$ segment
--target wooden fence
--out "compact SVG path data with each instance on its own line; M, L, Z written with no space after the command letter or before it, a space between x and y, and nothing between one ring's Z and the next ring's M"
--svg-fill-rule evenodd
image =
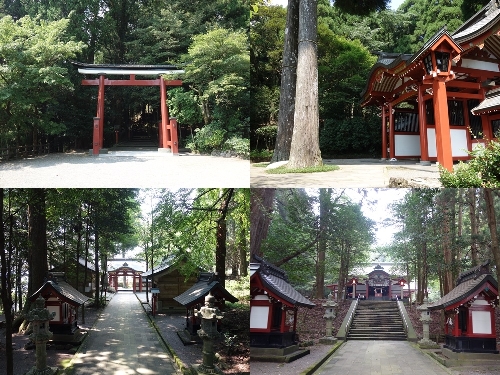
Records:
M0 148L0 160L2 161L14 159L18 159L42 155L50 153L50 143L46 143L35 146L31 145L27 145L15 147L8 147Z

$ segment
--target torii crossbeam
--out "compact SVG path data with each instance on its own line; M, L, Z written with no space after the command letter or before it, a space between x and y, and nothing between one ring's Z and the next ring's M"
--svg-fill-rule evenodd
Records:
M88 64L77 62L71 63L78 68L79 73L90 75L96 75L100 78L92 79L82 79L82 85L87 86L98 86L98 94L97 113L93 123L93 140L92 155L98 155L103 146L104 122L104 91L105 86L160 86L160 92L161 124L159 128L159 146L158 151L163 152L170 152L174 155L178 155L178 140L177 123L175 118L170 119L168 110L166 86L182 86L182 80L165 80L162 75L183 73L185 72L172 65L130 65ZM106 78L107 75L129 75L129 79L114 80ZM155 76L158 78L147 80L137 80L135 75L148 76Z

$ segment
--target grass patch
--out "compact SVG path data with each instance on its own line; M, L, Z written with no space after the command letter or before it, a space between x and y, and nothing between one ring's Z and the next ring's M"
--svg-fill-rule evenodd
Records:
M269 162L260 162L256 163L252 163L252 166L257 167L261 167L263 168L270 164Z
M271 174L275 174L298 173L306 173L327 172L332 171L340 169L340 167L336 165L322 165L320 166L316 166L303 168L289 169L285 166L280 167L275 169L267 170L266 171L267 173Z

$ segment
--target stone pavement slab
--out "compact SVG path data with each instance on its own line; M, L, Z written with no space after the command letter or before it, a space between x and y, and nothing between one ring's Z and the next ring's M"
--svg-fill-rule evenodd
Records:
M161 188L168 187L172 188L201 187L249 187L249 161L237 158L228 158L189 154L182 154L175 156L148 151L117 151L97 156L92 156L85 153L51 154L40 157L0 162L0 187L19 188L63 188L67 187L82 188L127 188L156 187Z
M131 292L119 292L113 297L73 360L74 375L96 375L100 374L115 375L142 374L152 375L161 374L180 374L170 357L161 343L155 331L150 325L144 311L135 295Z
M324 164L338 165L340 169L335 171L315 173L305 173L271 174L266 173L263 167L250 166L250 186L259 188L272 187L292 188L297 187L312 187L316 188L327 187L361 188L363 187L380 188L389 186L389 179L392 177L402 177L408 179L417 178L432 181L439 186L439 172L438 167L434 164L430 166L422 166L418 162L410 160L401 160L394 162L386 161L382 161L378 159L323 159Z
M315 372L316 375L432 375L448 375L451 373L447 369L436 362L406 341L376 341L378 340L364 341L352 340L346 342L330 359Z

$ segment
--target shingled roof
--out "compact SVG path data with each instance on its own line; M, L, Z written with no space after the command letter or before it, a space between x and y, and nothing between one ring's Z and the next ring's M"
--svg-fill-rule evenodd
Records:
M487 92L484 100L477 106L470 111L475 115L483 114L487 112L499 110L500 108L500 88L496 88Z
M477 295L480 291L484 289L486 283L490 283L491 286L498 290L498 285L496 280L488 273L484 273L473 277L469 277L465 278L451 291L436 302L428 306L429 310L445 309L448 307L452 306L465 299L469 299Z
M70 304L79 306L85 303L89 298L74 288L64 280L56 280L52 279L45 282L42 287L31 296L28 298L33 302L38 296L40 294L44 295L48 291L54 292L58 298Z
M264 286L283 300L293 305L312 308L316 305L303 296L290 285L285 271L267 262L263 259L257 256L253 256L256 261L251 267L254 271L251 277L255 277L258 275Z
M194 305L204 302L204 297L210 293L219 299L222 298L233 303L238 301L238 299L229 293L218 281L215 274L211 272L202 272L199 276L197 282L185 292L174 298L175 301L188 308Z

